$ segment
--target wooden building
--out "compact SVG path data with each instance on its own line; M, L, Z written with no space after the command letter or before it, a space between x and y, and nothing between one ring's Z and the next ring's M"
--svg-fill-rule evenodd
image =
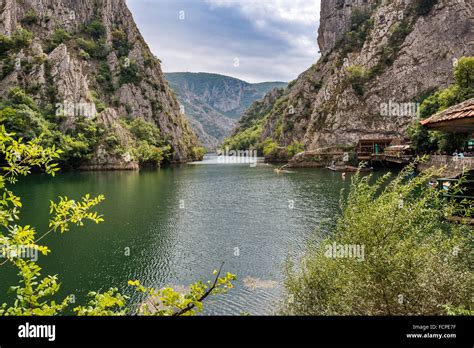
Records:
M474 133L474 97L459 104L453 106L430 117L420 122L423 126L429 127L429 129L455 133Z

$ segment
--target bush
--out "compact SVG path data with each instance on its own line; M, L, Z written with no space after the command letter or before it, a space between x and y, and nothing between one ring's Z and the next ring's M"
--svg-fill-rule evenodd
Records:
M21 22L24 25L29 25L36 24L38 21L38 17L36 13L33 9L31 9L27 11Z
M223 147L225 148L227 147L232 150L256 150L261 151L261 143L262 125L263 124L259 123L240 132L224 140Z
M445 199L442 192L431 187L428 183L432 177L442 174L431 170L412 176L414 166L410 165L391 181L389 174L375 181L369 177L354 176L347 199L341 198L341 212L333 226L328 226L329 234L317 243L309 245L297 269L292 262L288 262L285 285L287 294L282 310L284 314L301 315L438 315L447 314L448 307L471 311L471 275L469 257L471 232L467 226L449 223L444 219L457 209L456 205ZM471 217L472 209L464 214ZM352 246L352 252L347 252L348 246Z
M0 58L4 58L7 57L8 53L12 48L13 47L13 43L12 39L7 36L3 35L0 34Z
M271 138L267 138L262 144L264 157L265 156L267 156L273 152L279 147L277 143Z
M99 40L103 38L106 34L106 29L102 23L100 19L96 19L87 25L86 25L83 31L95 40Z
M98 73L96 80L103 90L107 92L112 93L115 91L115 87L113 83L112 73L109 66L108 62L104 61L99 64Z
M165 139L162 138L160 134L160 130L156 125L141 118L138 117L131 120L123 119L122 122L123 126L128 129L135 139L136 143L135 147L131 149L131 152L138 161L142 164L151 164L155 166L159 166L161 162L170 158L171 154L171 148Z
M193 159L194 158L198 160L202 160L202 159L207 152L207 150L205 147L197 146L198 147L193 147L192 151L193 155Z
M13 33L12 38L12 45L14 49L19 50L26 47L30 46L32 42L33 34L27 30L20 27Z
M12 58L8 58L3 60L3 64L1 74L1 79L5 78L7 76L15 70L15 62Z
M474 88L474 57L463 57L458 60L458 62L454 71L454 75L456 83L461 89L465 89L472 93L472 91Z
M117 29L112 32L112 40L113 46L116 51L119 58L128 56L129 53L133 46L129 43L127 34L121 29Z
M369 76L369 73L367 72L365 68L359 65L354 65L347 68L348 75L347 80L351 85L357 95L361 96L365 93L364 86Z
M355 51L359 49L364 45L365 41L373 26L373 20L369 17L371 16L370 12L363 10L359 9L355 9L351 14L349 31L345 32L336 42L335 47L336 49L341 48L343 56L347 54L347 53Z
M52 52L55 48L59 46L60 44L65 43L71 39L71 34L70 34L66 31L62 29L56 29L51 36L46 42L45 51L48 53Z
M134 62L130 61L124 62L126 61L122 61L120 72L119 81L120 85L127 84L132 84L139 85L142 80L142 75L141 77L139 66Z
M294 141L292 144L287 147L288 156L290 159L294 157L295 155L304 151L304 145L301 143L297 141Z
M109 52L109 49L106 44L104 40L97 42L93 40L89 40L82 38L78 38L76 41L78 47L86 52L92 57L98 59L102 59L106 58Z

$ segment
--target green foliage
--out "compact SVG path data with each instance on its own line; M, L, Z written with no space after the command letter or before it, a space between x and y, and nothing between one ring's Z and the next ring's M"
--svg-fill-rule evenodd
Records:
M401 46L405 40L408 35L412 32L413 28L410 17L405 17L404 19L395 25L390 36L386 45L382 45L379 50L380 57L378 63L371 68L369 72L369 78L372 78L380 74L388 67L392 65L399 51Z
M77 167L85 160L90 159L95 148L101 140L104 130L95 120L82 117L78 117L75 122L75 128L67 129L66 131L59 129L59 125L45 118L35 101L30 97L21 88L12 88L8 94L8 99L0 103L0 121L6 128L10 132L15 132L18 137L25 138L26 140L39 139L42 145L48 147L55 146L61 150L61 161L63 165L70 167ZM58 120L62 119L60 118L54 117Z
M18 27L11 37L6 36L0 34L0 58L8 57L10 51L18 52L18 51L31 45L33 36L33 34L27 30L22 28L23 27Z
M229 149L236 150L257 150L261 149L261 143L262 125L260 123L252 127L246 129L226 139L223 144L224 148L228 147Z
M109 52L109 49L104 40L97 41L81 38L77 38L76 42L79 48L86 52L92 57L98 59L102 59L106 58Z
M414 165L410 165L392 180L390 173L375 181L369 176L363 177L359 174L354 176L347 199L341 194L341 212L327 236L317 243L310 244L298 267L288 261L286 283L287 296L282 310L285 314L306 315L439 315L446 314L446 305L471 311L471 273L469 260L471 231L467 226L448 222L445 218L457 210L457 204L444 198L442 192L428 185L432 177L441 175L440 171L429 170L412 177ZM356 245L364 249L356 254L333 253L334 246L340 250L348 245ZM452 189L453 194L461 192L459 182ZM472 217L472 200L471 207L465 214Z
M295 155L304 151L304 145L301 143L295 140L292 144L287 147L288 157L291 158L295 156Z
M473 94L474 84L474 57L462 57L458 62L454 72L454 75L456 83L461 89L465 89L470 90L470 93Z
M71 34L66 31L62 29L56 29L51 36L46 42L45 51L48 53L52 52L55 48L59 46L60 44L65 43L71 39Z
M5 58L10 50L13 46L13 42L11 38L7 36L3 35L0 34L0 58Z
M115 91L115 87L113 83L112 73L109 66L108 62L104 61L99 64L98 73L96 80L105 92L112 93Z
M447 88L439 91L431 95L422 101L420 108L420 118L425 119L452 106L474 97L474 57L462 57L458 62L454 70L455 83ZM435 152L438 151L450 154L459 149L463 148L466 140L468 139L468 134L448 134L436 131L430 131L421 125L418 120L408 128L408 134L416 150L421 153Z
M10 57L7 58L3 60L3 64L1 72L1 79L5 78L7 76L15 70L15 64L14 60Z
M92 21L92 22L85 26L83 32L84 32L88 35L95 40L99 40L103 38L106 34L106 30L100 19L96 19Z
M146 295L148 300L138 308L138 315L168 316L175 316L179 315L188 316L192 316L202 311L203 307L202 301L211 293L215 294L224 293L233 288L232 281L236 279L235 275L227 272L224 277L220 277L221 270L213 272L216 278L213 284L209 280L206 284L200 281L192 284L186 294L182 294L168 287L162 289L158 289L145 287L138 281L129 281L129 285L134 286L137 291Z
M267 138L262 144L264 157L269 155L277 149L278 149L279 145L271 138Z
M33 9L29 9L31 10L28 10L23 18L22 17L21 23L24 25L30 25L37 24L38 20L38 17L36 13Z
M359 9L355 9L351 14L350 25L350 30L346 32L336 41L335 45L335 49L341 49L343 55L347 55L347 53L353 52L358 50L362 48L368 35L373 27L373 21L370 17L371 13L367 11Z
M16 31L13 33L12 37L12 41L13 49L19 50L26 47L30 46L32 42L33 34L33 33L27 30L20 27L18 27Z
M192 150L193 156L193 158L200 159L202 159L207 152L207 149L205 147L197 146L195 148L194 146Z
M122 59L120 71L119 81L120 85L127 84L132 84L139 85L142 80L142 76L141 76L139 67L136 63L136 62L128 60L128 58L124 58L126 59Z
M130 151L135 158L142 164L150 164L158 166L165 160L169 159L171 155L171 147L166 140L161 137L160 130L156 125L141 118L135 118L131 120L123 119L122 123L132 134L138 143Z
M127 34L120 28L121 29L117 29L112 32L112 41L113 47L117 52L118 57L124 57L128 56L129 52L134 47L129 43Z
M38 244L49 235L56 233L67 233L72 225L82 227L86 222L101 223L104 218L93 210L105 198L101 195L93 198L86 194L79 202L65 197L60 197L58 202L50 202L50 215L49 230L38 237L35 227L19 225L19 213L22 206L20 198L7 188L7 183L14 184L19 177L29 174L33 168L43 169L49 174L54 176L59 169L54 161L60 156L61 151L54 148L41 147L39 138L26 142L14 138L14 134L6 132L5 127L0 125L0 154L4 159L3 170L0 176L0 188L3 192L0 199L0 251L5 260L0 263L0 272L6 263L18 269L19 283L9 288L15 295L13 302L0 305L0 315L17 316L49 316L65 314L73 299L70 295L61 300L55 300L61 285L57 276L41 277L41 268L36 261L30 261L22 256L28 250L36 250L41 256L47 256L51 251L47 246ZM205 284L200 282L190 285L188 294L181 294L170 288L158 289L143 287L138 280L128 282L139 292L149 296L151 309L143 305L138 308L127 304L128 297L119 293L116 287L102 293L90 291L91 300L84 306L80 305L73 309L73 313L80 316L145 315L192 315L201 310L203 301L211 294L223 293L232 287L231 281L235 279L235 275L228 273L222 278L219 270L213 283L209 282Z
M365 92L364 88L364 84L365 84L369 76L369 74L365 68L359 65L354 65L347 68L348 75L347 80L351 85L357 95L362 96Z

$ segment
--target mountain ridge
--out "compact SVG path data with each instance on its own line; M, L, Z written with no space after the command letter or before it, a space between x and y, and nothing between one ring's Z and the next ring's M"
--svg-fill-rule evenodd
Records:
M253 102L262 98L266 93L275 88L284 88L288 83L278 81L270 82L250 83L234 77L214 73L198 72L173 72L164 74L170 85L175 92L184 109L184 113L189 117L192 126L201 141L210 150L215 149L234 127L236 121Z

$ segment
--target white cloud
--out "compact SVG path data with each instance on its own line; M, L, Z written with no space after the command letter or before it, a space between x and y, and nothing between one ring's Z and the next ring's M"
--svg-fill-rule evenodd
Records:
M263 18L268 19L278 22L294 22L309 25L314 25L319 18L320 8L320 0L276 0L272 1L258 0L206 0L207 3L217 7L233 7L237 8L246 16L251 19L260 20Z
M316 34L320 13L320 0L275 0L271 1L265 0L207 0L205 1L213 7L235 8L256 27L256 29L270 37L278 37L285 40L299 55L315 57L318 53ZM314 31L314 36L308 37L308 30Z

